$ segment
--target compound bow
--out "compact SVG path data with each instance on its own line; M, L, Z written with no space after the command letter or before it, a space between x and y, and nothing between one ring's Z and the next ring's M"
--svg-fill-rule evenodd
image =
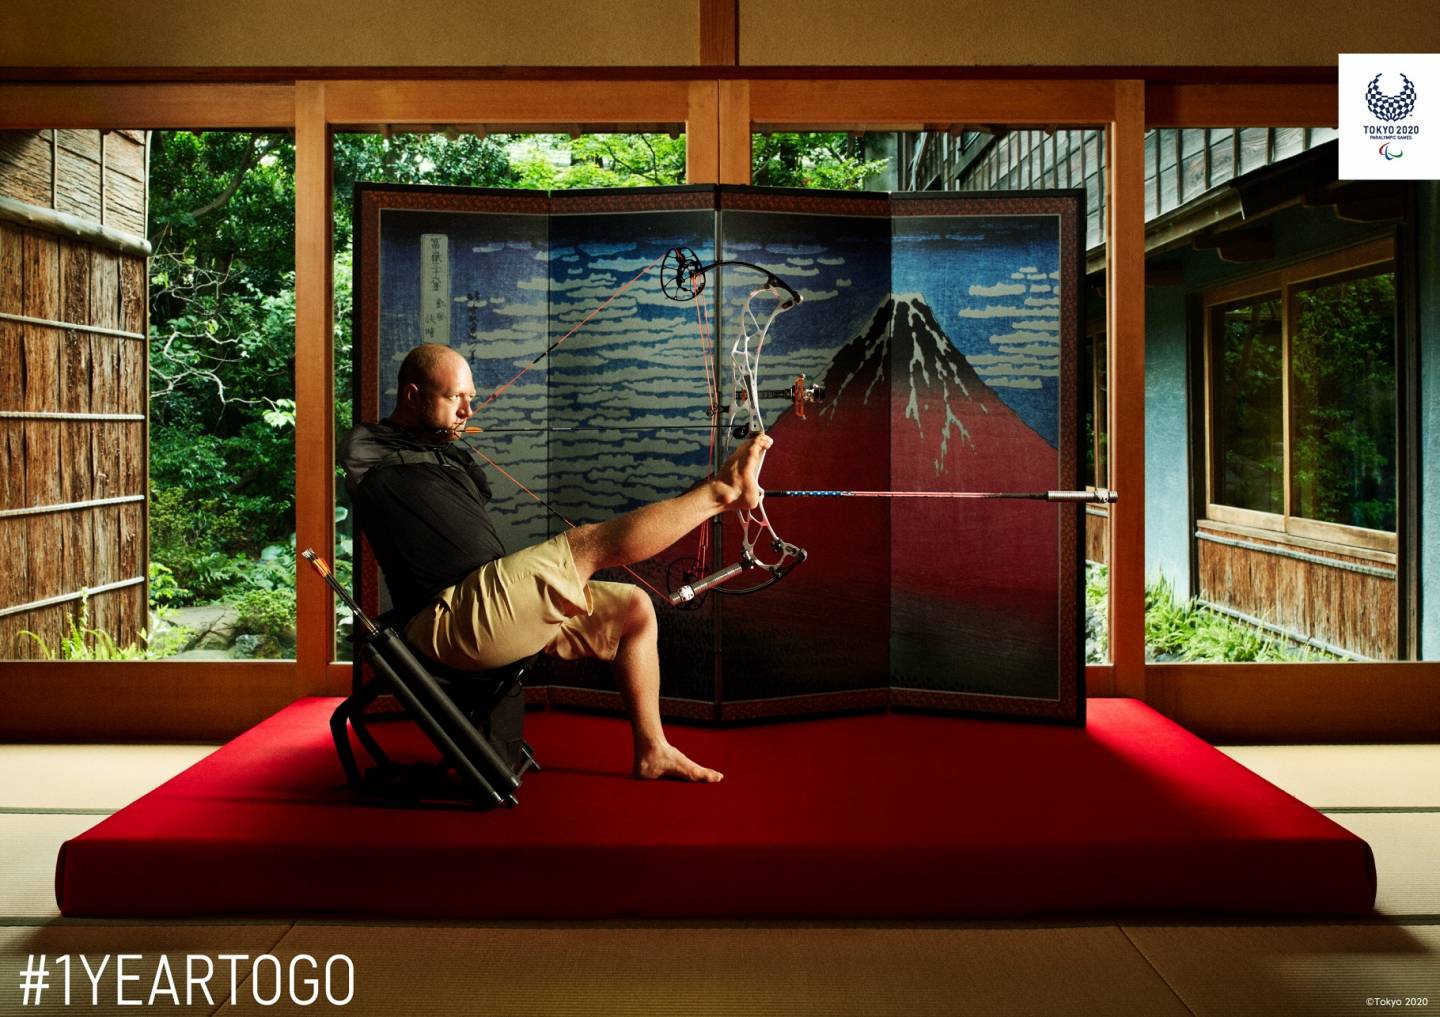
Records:
M725 427L732 438L740 441L766 430L760 404L763 398L788 397L802 419L805 405L823 400L825 391L818 385L807 385L802 374L785 390L762 390L759 386L759 361L775 318L802 303L802 296L775 273L750 262L722 259L704 265L691 249L676 247L666 252L622 285L520 371L489 394L475 409L481 411L642 277L660 265L661 291L668 299L694 304L709 388L712 434L709 462L712 477L717 465L715 437L722 413L727 415ZM702 527L695 557L674 560L667 568L667 591L660 591L631 568L625 569L645 587L677 608L695 609L710 591L738 596L760 591L780 581L808 556L804 549L782 538L774 529L764 509L763 498L755 508L737 511L742 534L739 561L714 571L711 566L709 526ZM718 376L710 369L713 352L701 297L709 273L725 266L744 268L760 273L765 281L747 294L729 356L731 401L726 405L721 402ZM568 525L576 525L466 439L466 445L520 489ZM726 584L737 575L751 572L763 573L761 581L740 588ZM756 300L773 300L768 312L755 313ZM483 433L483 427L466 428L464 434Z
M804 417L804 405L824 398L820 386L806 386L802 374L785 393L759 389L759 362L774 319L803 302L800 294L776 274L751 262L723 259L704 265L691 249L675 248L662 260L661 291L672 300L697 302L705 287L706 274L723 266L747 268L764 275L764 283L748 292L729 354L731 393L726 428L733 439L742 440L766 431L760 400L775 395L789 395L799 416ZM730 595L750 594L776 584L807 557L807 551L779 536L765 511L763 496L754 508L737 510L742 538L738 561L711 572L707 536L704 532L695 558L672 561L667 573L670 604L675 607L696 608L709 590ZM764 573L761 581L741 588L726 584L745 571ZM717 423L721 408L712 377L711 407ZM756 299L774 301L762 320L755 310ZM769 561L758 548L768 544ZM701 317L702 347L706 331ZM712 472L715 459L712 445Z

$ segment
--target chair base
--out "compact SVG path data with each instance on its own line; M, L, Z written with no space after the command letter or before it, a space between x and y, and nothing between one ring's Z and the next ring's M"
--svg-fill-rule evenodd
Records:
M350 787L368 796L399 803L435 801L465 801L481 808L518 805L515 793L525 772L539 768L529 745L523 740L524 692L521 679L534 657L487 672L462 672L422 663L387 626L361 647L379 677L363 683L333 712L330 724L335 747ZM438 763L397 763L386 754L370 730L366 710L383 692L390 691L440 751ZM351 731L372 764L363 767L350 740Z

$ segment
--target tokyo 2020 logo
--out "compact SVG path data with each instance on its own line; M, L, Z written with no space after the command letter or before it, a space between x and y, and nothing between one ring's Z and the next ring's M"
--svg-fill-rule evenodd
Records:
M1399 75L1403 85L1401 91L1394 95L1388 95L1381 91L1379 84L1381 75L1377 73L1366 88L1366 100L1369 110L1377 119L1387 122L1394 122L1408 117L1414 110L1416 99L1416 90L1410 79L1403 73Z

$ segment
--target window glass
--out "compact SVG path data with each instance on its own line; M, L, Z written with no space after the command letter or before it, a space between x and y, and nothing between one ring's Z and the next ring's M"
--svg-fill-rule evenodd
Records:
M1311 519L1393 532L1396 526L1396 449L1395 302L1394 274L1390 272L1337 281L1330 280L1296 291L1291 347L1292 463L1292 514Z
M1277 294L1214 308L1211 313L1214 444L1212 466L1212 500L1219 504L1272 513L1283 513L1282 342L1281 301Z

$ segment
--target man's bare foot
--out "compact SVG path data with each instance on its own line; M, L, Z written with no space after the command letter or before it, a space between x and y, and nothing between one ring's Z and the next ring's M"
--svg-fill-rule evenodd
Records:
M738 446L717 471L716 479L723 507L748 510L753 509L760 503L763 491L758 482L758 475L765 453L773 444L773 439L767 434L761 433L748 438Z
M723 774L695 763L673 746L664 743L645 751L637 750L633 772L636 779L671 779L695 782L718 782L723 779Z

